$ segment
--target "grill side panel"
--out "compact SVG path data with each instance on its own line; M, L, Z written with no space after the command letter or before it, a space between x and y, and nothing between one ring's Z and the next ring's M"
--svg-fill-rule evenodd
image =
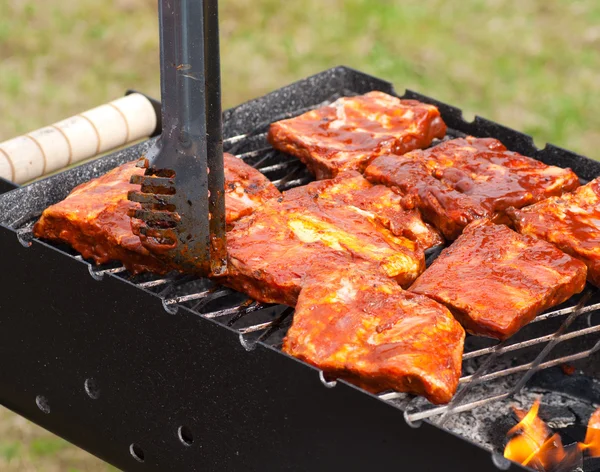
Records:
M487 451L427 423L417 430L408 428L399 410L342 382L330 390L321 384L316 370L261 344L248 353L239 342L238 334L181 308L174 316L165 312L158 297L106 274L100 282L89 276L85 264L65 256L52 247L36 241L28 248L22 246L12 231L0 227L0 244L4 251L4 267L12 267L9 280L3 279L4 287L0 303L0 354L4 364L0 372L0 401L9 408L118 467L127 470L365 470L370 467L420 469L447 471L496 470ZM180 426L188 427L194 438L191 446L182 445L176 434ZM97 399L90 398L83 385L90 377L96 382ZM137 462L128 451L132 443L144 451L144 463ZM43 413L35 403L39 395L46 398L50 413Z
M2 178L0 178L0 194L5 193L18 187L17 186L17 185Z

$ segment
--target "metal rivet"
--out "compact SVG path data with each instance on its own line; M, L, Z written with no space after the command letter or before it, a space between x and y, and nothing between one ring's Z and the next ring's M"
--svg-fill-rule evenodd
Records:
M178 437L181 443L186 446L190 446L193 444L194 440L193 435L191 431L188 427L184 426L180 426L177 431Z
M134 443L132 443L129 448L130 453L133 458L139 462L143 463L145 459L144 454L144 452L142 448Z
M47 398L39 394L36 398L36 403L39 409L43 412L47 414L51 413L50 412L50 406L48 401Z
M89 378L85 380L84 385L85 390L87 394L90 398L95 400L99 398L100 394L100 390L96 381L92 378Z

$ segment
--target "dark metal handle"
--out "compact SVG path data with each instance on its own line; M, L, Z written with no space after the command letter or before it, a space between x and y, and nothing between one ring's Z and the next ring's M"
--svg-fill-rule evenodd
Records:
M224 273L226 266L224 176L222 130L219 45L218 0L159 0L161 47L161 75L162 133L159 145L148 156L156 167L176 169L176 184L178 193L185 189L190 208L177 210L185 221L190 234L196 235L192 241L185 240L183 232L179 237L180 241L188 246L200 266L205 266L210 259L210 271L214 274Z
M210 221L211 245L211 270L213 274L223 273L226 269L227 257L225 234L225 208L223 147L222 124L221 89L220 57L218 7L218 0L203 0L204 12L203 18L204 22L205 73L206 107L206 121L207 155L208 167L211 171L208 175L209 201L209 207L212 217Z

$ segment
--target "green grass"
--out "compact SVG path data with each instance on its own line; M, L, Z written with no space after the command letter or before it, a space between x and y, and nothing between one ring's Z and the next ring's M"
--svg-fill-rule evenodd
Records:
M549 141L600 159L595 149L600 145L600 116L593 107L600 94L600 3L593 0L466 0L459 2L432 0L379 1L363 0L301 0L283 3L278 0L221 0L223 90L225 106L230 106L334 65L346 64L393 81L399 91L410 88L460 106L470 115L477 113L532 134L540 145ZM158 97L158 50L155 0L116 0L108 3L89 0L70 2L23 0L0 0L0 104L0 140L114 99L130 86Z
M399 91L409 88L464 108L468 116L479 114L532 134L539 145L550 142L600 159L600 114L598 110L600 90L600 3L596 0L378 0L221 0L221 32L224 106L231 106L332 66L345 64L392 81ZM120 96L129 87L159 97L156 0L82 0L67 2L55 0L0 0L0 141L82 111ZM105 466L60 442L52 443L51 436L22 422L0 431L0 471L107 470ZM11 425L14 417L3 411L0 420Z

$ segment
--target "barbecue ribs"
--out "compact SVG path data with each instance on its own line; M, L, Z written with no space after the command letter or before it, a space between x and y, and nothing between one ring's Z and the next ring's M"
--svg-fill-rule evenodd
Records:
M297 117L273 123L268 134L268 140L276 149L298 157L318 179L330 178L345 170L355 170L362 171L375 156L389 153L398 154L429 146L434 138L441 138L445 135L446 127L436 107L412 100L402 100L379 91L374 91L361 96L340 98L332 104L306 113Z
M425 396L434 403L446 403L451 399L457 387L460 375L465 332L446 308L429 298L405 291L390 281L364 272L336 270L318 272L309 278L300 294L292 325L284 341L283 350L288 353L323 370L326 374L349 381L375 393L391 389Z
M565 252L583 261L588 266L588 280L600 288L600 177L584 186L580 187L573 193L547 199L529 207L519 210L511 210L509 213L517 230L522 234L536 236L553 244Z
M547 165L534 159L509 151L497 140L490 138L477 138L470 137L447 141L426 150L413 151L402 156L388 155L377 157L366 170L365 175L370 182L388 185L421 210L424 219L440 230L447 239L456 239L467 224L476 219L490 218L497 223L509 222L504 210L510 207L520 208L554 195L560 195L579 186L578 177L570 170Z
M36 237L68 243L86 259L92 259L99 264L115 260L121 261L130 273L149 271L156 273L165 273L171 271L170 267L153 256L141 243L139 237L132 232L132 222L128 214L129 209L137 208L138 204L128 200L127 195L129 190L138 190L139 186L130 183L131 175L143 174L144 169L137 167L135 161L121 165L102 176L80 185L69 194L66 199L46 209L33 229ZM229 226L239 218L252 212L254 208L269 199L280 195L277 189L259 172L233 156L224 154L225 169L226 209L226 221Z
M488 220L479 220L466 227L462 235L449 247L445 249L437 259L416 281L408 290L427 296L446 305L469 332L499 339L508 338L546 309L563 302L574 294L582 291L585 285L586 267L582 262L562 252L552 245L534 237L520 235L504 225L496 225Z
M396 236L368 212L327 198L318 198L309 185L285 192L282 198L268 202L253 214L238 221L227 235L229 263L228 274L223 283L262 302L281 303L294 306L306 277L334 267L343 272L348 267L359 267L390 278L402 285L410 285L424 269L424 254L418 244L404 237Z
M404 209L402 202L402 198L387 187L382 185L371 185L359 172L349 171L333 179L323 180L310 183L304 187L290 190L286 192L286 198L293 198L294 193L299 193L302 199L306 193L314 198L331 200L363 210L365 216L375 219L395 235L404 237L418 243L423 250L443 243L443 239L437 230L422 221L420 214L416 209Z

